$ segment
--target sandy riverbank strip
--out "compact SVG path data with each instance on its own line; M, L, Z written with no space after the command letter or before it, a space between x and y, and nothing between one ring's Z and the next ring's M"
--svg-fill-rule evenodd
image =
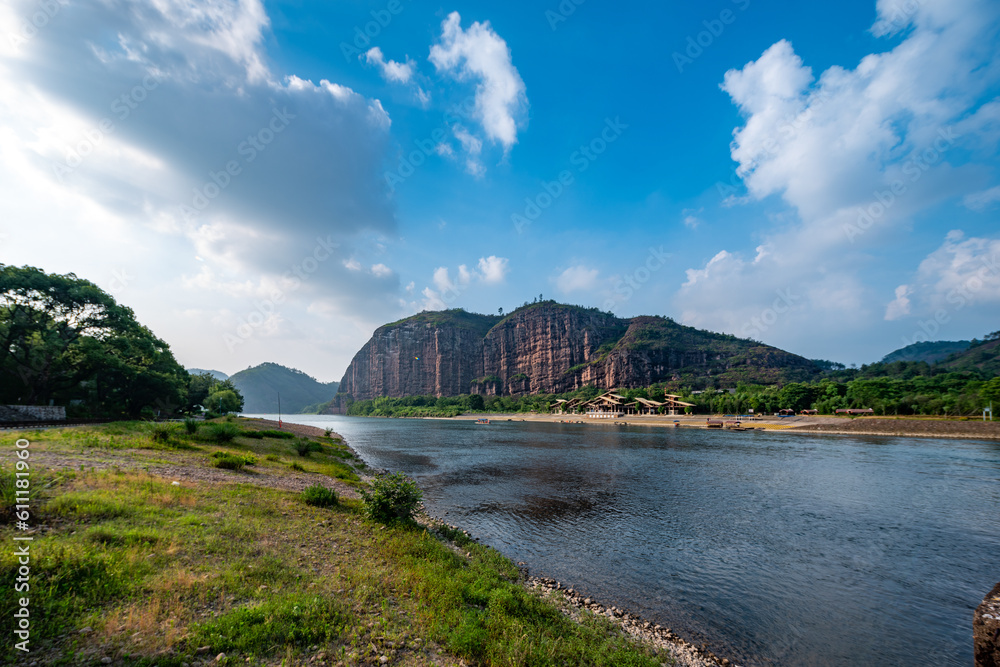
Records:
M848 435L865 435L973 439L1000 440L1000 421L991 422L954 420L930 418L859 417L853 418L826 416L797 416L783 418L771 416L740 420L741 427L754 430L785 431L791 433L806 433ZM487 418L494 422L534 422L587 424L606 427L633 426L696 428L706 429L707 420L730 422L736 422L737 418L721 416L651 416L629 415L618 419L591 418L586 415L564 415L521 413L506 414L471 414L454 417L431 417L425 418L455 421L474 421L478 418Z

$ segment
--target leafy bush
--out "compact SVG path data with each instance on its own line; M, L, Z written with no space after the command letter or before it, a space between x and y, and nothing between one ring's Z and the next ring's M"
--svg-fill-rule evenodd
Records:
M294 443L294 446L299 456L304 457L308 457L311 452L322 452L322 445L319 443L305 438L301 438Z
M214 460L213 467L235 470L240 470L246 466L252 466L257 463L257 459L252 455L242 455L229 452L216 452L213 456Z
M188 434L192 435L196 433L200 425L198 421L193 419L188 418L184 420L184 425L185 429Z
M390 475L380 474L370 481L370 491L360 489L365 512L369 518L383 523L406 522L411 522L415 511L422 499L422 493L416 483L401 472Z
M152 428L151 438L154 442L163 443L169 442L173 431L172 427L168 424L154 424Z
M289 465L290 469L301 472L305 471L305 469L302 465L297 462L293 462Z
M336 505L338 501L337 495L333 490L318 484L314 484L306 488L302 493L302 498L307 504L319 507L328 507Z
M296 437L294 433L292 433L275 429L264 429L266 430L247 431L243 432L242 435L249 438L258 439L270 438L279 439L292 439Z
M242 434L240 429L236 424L228 423L212 423L207 426L205 437L210 440L220 443L232 442L236 437Z

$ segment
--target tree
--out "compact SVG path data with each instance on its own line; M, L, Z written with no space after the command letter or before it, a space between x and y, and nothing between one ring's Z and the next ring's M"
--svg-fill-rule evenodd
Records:
M244 398L228 378L227 380L217 382L211 388L205 400L204 407L211 411L216 411L222 414L231 413L238 413L242 411L244 406Z
M9 403L32 404L53 402L64 405L81 400L93 414L136 416L145 408L171 411L184 403L189 378L187 372L175 361L166 344L137 322L131 309L117 304L113 298L95 285L72 274L48 274L36 268L0 265L0 399Z
M989 403L992 402L995 406L1000 407L1000 376L998 376L985 383L980 390L980 396L985 403Z
M469 398L469 409L473 411L485 411L485 402L483 396L478 394L472 394Z

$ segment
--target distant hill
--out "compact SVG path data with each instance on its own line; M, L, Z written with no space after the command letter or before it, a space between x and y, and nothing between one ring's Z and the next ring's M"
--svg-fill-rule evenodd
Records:
M994 376L1000 375L1000 332L994 332L981 341L974 340L967 350L953 354L935 366L941 368L951 371L958 371L978 369Z
M280 392L281 412L289 414L317 411L320 405L328 402L337 394L338 382L322 383L301 371L273 363L266 363L235 373L230 379L244 397L244 413L276 413L278 409L278 396Z
M208 374L214 377L219 380L225 380L229 378L229 376L221 371L192 368L188 368L187 370L189 374L194 375Z
M929 364L933 364L954 354L966 351L971 346L971 341L935 341L915 343L894 351L884 357L880 362L889 363L900 361L906 361L925 362Z

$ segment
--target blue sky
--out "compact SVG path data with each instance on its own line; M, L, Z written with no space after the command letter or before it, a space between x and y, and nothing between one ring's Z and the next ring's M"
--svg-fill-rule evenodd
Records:
M535 3L425 5L412 0L369 2L16 1L0 9L0 262L75 273L105 287L170 344L183 364L232 372L265 361L281 362L334 381L378 325L427 309L509 310L538 295L632 315L664 314L684 323L752 338L813 358L864 364L912 341L969 338L996 330L1000 302L998 141L1000 137L1000 5L972 0L886 0L822 5L744 0L620 7L594 0Z

